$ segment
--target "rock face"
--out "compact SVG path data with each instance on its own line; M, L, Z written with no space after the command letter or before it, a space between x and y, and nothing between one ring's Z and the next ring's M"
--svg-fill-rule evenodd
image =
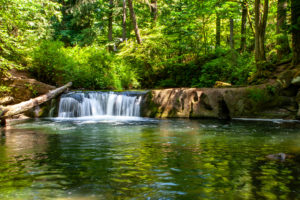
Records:
M8 103L5 104L16 104L46 93L50 91L51 90L55 89L55 87L41 82L34 79L30 77L31 76L27 73L14 70L15 71L11 71L11 76L2 80L1 79L1 84L11 87L11 90L9 99L11 99L12 100Z
M26 101L33 98L47 93L51 90L55 89L55 87L41 82L36 80L31 77L29 73L15 70L10 71L11 76L0 80L0 85L4 85L10 87L11 91L7 94L0 94L0 105L4 106L8 105L17 104L21 102ZM48 116L49 111L51 108L51 102L46 102L41 106L28 111L25 114L26 116L33 117Z
M269 84L248 87L234 88L178 88L154 90L148 92L142 102L142 116L163 118L170 117L197 118L212 118L227 119L239 117L279 118L290 119L295 119L297 114L298 106L295 96L288 96L286 91L279 89L279 83Z

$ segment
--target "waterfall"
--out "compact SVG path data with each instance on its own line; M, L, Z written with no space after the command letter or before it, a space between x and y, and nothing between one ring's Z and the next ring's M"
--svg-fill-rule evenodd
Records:
M58 117L65 118L83 117L90 116L140 116L140 108L142 97L144 93L140 92L72 92L62 95L59 105Z

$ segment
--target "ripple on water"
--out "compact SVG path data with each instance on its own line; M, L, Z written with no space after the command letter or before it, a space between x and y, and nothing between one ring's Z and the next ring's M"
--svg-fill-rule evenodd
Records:
M197 199L201 198L214 199L267 199L271 197L300 199L300 163L300 134L299 127L270 122L252 122L240 121L224 122L205 120L162 120L113 118L109 119L100 118L95 120L91 119L78 119L70 120L52 119L29 121L25 123L12 125L11 129L5 131L5 137L0 137L0 199L90 199L94 198L99 199ZM285 162L265 159L267 155L274 154L281 152L290 155Z

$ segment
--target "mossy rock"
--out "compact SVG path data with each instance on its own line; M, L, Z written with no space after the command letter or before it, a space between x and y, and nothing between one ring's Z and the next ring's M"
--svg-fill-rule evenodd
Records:
M285 88L289 87L292 81L295 74L296 73L292 70L287 70L289 71L286 71L281 74L280 75L277 80L278 83L280 84L281 88Z
M159 109L159 105L158 105L154 102L152 98L153 98L152 92L150 91L144 96L143 101L141 107L141 112L143 117L158 117L159 113L161 113L161 110Z

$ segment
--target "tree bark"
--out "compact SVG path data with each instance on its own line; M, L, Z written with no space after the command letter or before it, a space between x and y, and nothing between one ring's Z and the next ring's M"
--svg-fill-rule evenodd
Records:
M128 5L130 12L131 19L133 24L136 37L137 43L140 44L142 43L142 41L139 30L138 25L136 20L136 16L134 10L132 2L132 0L128 0Z
M126 34L127 36L126 29L126 0L123 0L123 13L122 26L123 30L122 31L122 42L126 41Z
M220 45L221 36L220 38L221 33L220 35L221 27L220 29L221 25L221 20L217 12L216 16L217 14L216 19L216 47L219 47Z
M298 0L291 0L291 11L292 17L291 15L292 27L292 38L293 56L293 65L297 65L300 64L300 24L299 20L300 16L300 1Z
M231 49L234 49L234 22L232 18L230 18L230 45Z
M247 18L247 14L248 10L247 12L246 0L244 0L242 3L242 12L241 29L241 37L240 48L240 52L244 52L244 51L246 48L246 26Z
M0 126L5 127L6 125L6 119L0 119Z
M151 0L151 14L154 24L156 22L157 18L157 0Z
M277 46L278 46L277 50L278 60L280 61L284 56L285 55L289 54L291 50L290 50L288 38L287 33L286 16L287 18L287 0L278 0L277 9L277 25L276 29L277 37Z
M261 6L260 0L255 0L255 59L257 64L259 64L261 62L266 61L265 52L265 33L267 20L268 14L269 5L269 0L264 0L263 12L263 16L261 13Z
M72 82L70 82L65 85L61 87L51 91L48 93L27 101L17 104L4 107L0 107L0 115L1 125L4 124L5 124L5 119L9 117L11 117L15 115L20 114L29 110L34 107L46 102L54 98L65 91L66 90L70 87L72 86Z
M248 3L246 3L247 12L247 16L249 23L251 29L254 35L255 38L255 30L253 25L251 16L249 8Z
M113 0L110 0L109 3L109 7L108 22L108 41L111 42L113 41L113 35L112 37L113 31ZM114 50L113 49L113 47L110 43L109 48L110 51Z

